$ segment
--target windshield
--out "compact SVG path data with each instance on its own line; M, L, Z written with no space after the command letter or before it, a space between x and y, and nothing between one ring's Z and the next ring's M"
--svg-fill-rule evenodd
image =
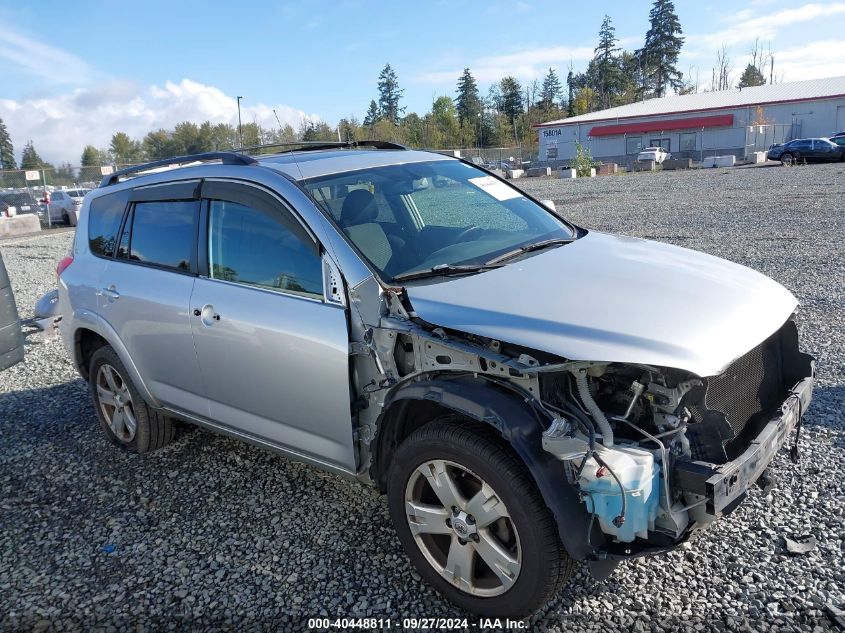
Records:
M74 198L83 198L89 190L65 190L64 193L66 193L69 197Z
M575 236L572 228L543 207L523 195L520 191L472 166L455 160L437 160L428 162L385 166L315 178L302 182L312 196L335 221L348 238L386 280L414 272L460 266L481 266L498 256L531 243L553 239L567 240Z

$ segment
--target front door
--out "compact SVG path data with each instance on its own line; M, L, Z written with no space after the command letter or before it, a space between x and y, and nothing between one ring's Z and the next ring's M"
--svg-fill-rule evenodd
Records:
M345 308L323 301L323 267L319 245L293 214L277 197L262 189L249 185L205 180L202 191L204 225L201 230L204 247L200 249L201 273L196 281L191 300L192 328L196 351L206 388L211 420L271 442L306 457L348 471L355 471L350 404L348 334Z

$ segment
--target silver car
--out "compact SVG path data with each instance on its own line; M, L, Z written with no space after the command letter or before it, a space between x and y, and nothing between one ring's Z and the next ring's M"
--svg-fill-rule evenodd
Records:
M622 560L668 551L737 506L783 444L797 432L811 399L815 363L798 348L794 297L775 281L747 268L675 246L584 230L502 179L460 159L373 142L289 151L256 158L237 153L216 153L152 163L113 174L84 199L72 252L59 266L61 333L79 372L89 381L101 427L117 447L142 454L171 442L177 421L195 423L385 490L398 536L419 573L453 603L480 615L525 616L541 607L568 578L576 561L586 561L597 578L607 577Z
M50 193L50 200L48 207L49 219L51 223L64 223L70 226L76 226L78 221L81 207L85 196L90 190L86 189L58 189Z

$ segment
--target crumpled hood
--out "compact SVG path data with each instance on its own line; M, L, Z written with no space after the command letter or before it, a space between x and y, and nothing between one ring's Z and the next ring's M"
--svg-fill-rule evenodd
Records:
M647 364L685 369L701 376L720 374L731 362L763 341L783 324L798 305L793 295L779 284L754 270L699 252L647 240L590 232L579 240L481 274L405 287L415 314L432 324L549 352L568 359Z

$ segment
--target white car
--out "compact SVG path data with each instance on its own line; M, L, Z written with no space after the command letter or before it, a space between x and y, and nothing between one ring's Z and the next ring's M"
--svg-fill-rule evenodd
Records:
M88 189L64 189L60 190L56 190L50 193L49 212L50 222L53 223L63 222L70 226L76 226L78 219L80 210L84 196L91 190Z
M671 158L671 154L660 147L647 147L641 150L637 156L637 161L647 161L651 160L658 164L662 163L667 159Z

